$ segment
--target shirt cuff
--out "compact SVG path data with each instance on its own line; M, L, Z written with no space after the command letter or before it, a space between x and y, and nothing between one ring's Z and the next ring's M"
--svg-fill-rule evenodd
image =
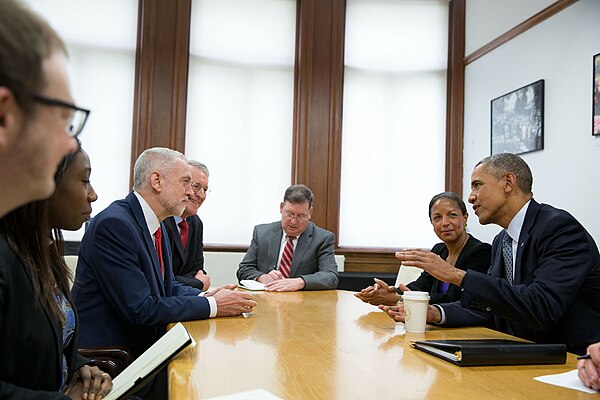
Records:
M206 296L204 297L208 300L210 308L210 313L209 318L213 318L216 317L217 313L217 303L213 296Z
M441 318L440 322L434 322L434 324L439 325L444 325L446 322L446 318L444 308L437 304L432 305L437 308L440 312L441 316Z
M205 297L208 301L210 309L210 313L209 318L213 318L216 317L217 313L217 304L215 299L211 296L206 296L207 293L208 292L204 291L198 294L199 297Z

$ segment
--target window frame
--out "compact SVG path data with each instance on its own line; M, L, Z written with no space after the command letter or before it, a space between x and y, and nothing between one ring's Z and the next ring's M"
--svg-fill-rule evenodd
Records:
M291 183L304 183L314 191L315 199L312 220L318 225L337 234L339 225L344 54L345 0L297 0L296 57L294 71L294 104L292 170ZM163 0L140 0L139 7L133 130L131 156L131 167L141 152L149 147L162 146L185 152L185 133L190 27L192 0L179 0L175 2ZM465 22L465 0L450 0L449 13L445 189L453 191L462 196ZM345 255L345 271L396 272L399 265L393 256L395 249L351 248L339 248L336 241L336 254ZM224 251L246 251L244 246L205 246L205 250Z

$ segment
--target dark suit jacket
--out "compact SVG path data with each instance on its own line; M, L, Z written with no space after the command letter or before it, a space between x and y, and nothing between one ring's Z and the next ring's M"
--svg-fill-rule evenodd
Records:
M172 271L170 248L164 226L162 244L165 273L165 280L161 275L157 254L140 205L134 194L130 193L126 199L115 201L92 220L82 240L73 290L73 299L79 313L82 347L107 346L125 346L138 356L157 340L165 332L167 323L208 318L211 312L206 298L197 296L200 291L176 282Z
M9 248L4 236L0 235L0 399L70 399L59 392L62 373L61 366L63 349L61 324L52 315L50 310L44 306L40 307L35 303L33 290L28 276L23 266ZM87 361L77 354L78 329L76 320L76 330L68 348L64 350L68 365L68 381L70 381L74 373Z
M306 282L304 290L312 290L335 289L338 283L337 266L334 256L334 234L318 227L310 221L308 226L299 238L294 251L290 273L290 277L301 277ZM248 250L237 271L238 280L248 279L252 280L275 269L278 259L283 231L280 221L274 223L259 225L254 228L252 241Z
M465 271L469 269L481 272L486 273L489 268L491 261L491 247L488 243L484 243L470 235L467 242L463 248L454 266ZM440 293L440 288L441 282L427 272L422 272L418 279L406 286L413 291L422 291L429 292L430 296L430 304L434 304L455 301L461 298L462 291L460 287L450 284L446 293ZM446 260L449 253L444 242L436 244L431 251Z
M203 282L195 278L196 273L200 270L204 270L203 241L203 223L197 215L193 215L186 219L189 227L187 244L184 251L180 235L174 217L170 217L164 220L163 223L168 233L172 257L173 272L177 281L183 284L203 290Z
M461 301L443 305L448 326L481 324L492 318L497 329L533 341L543 343L565 343L570 352L583 354L589 344L600 341L600 258L595 242L579 222L567 212L531 200L520 235L516 257L514 282L512 287L504 277L501 244L504 231L495 237L492 248L493 262L488 275L468 270L463 280L464 291Z

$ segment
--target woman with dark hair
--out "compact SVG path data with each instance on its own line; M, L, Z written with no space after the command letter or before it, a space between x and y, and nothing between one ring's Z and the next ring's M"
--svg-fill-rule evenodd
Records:
M452 192L444 192L434 196L429 203L429 218L435 233L443 241L434 246L431 251L439 256L441 261L464 270L471 269L481 272L486 272L491 262L491 246L478 240L469 234L466 230L468 215L465 203L459 196ZM375 305L396 305L402 293L409 290L429 292L431 304L451 302L460 299L461 291L459 287L442 282L424 271L417 280L406 285L400 284L398 288L388 285L381 280L375 279L375 284L364 289L354 295L365 302Z
M39 399L80 399L99 400L113 388L110 376L94 366L85 365L87 360L77 354L77 317L70 300L69 284L70 272L64 260L63 241L60 229L78 229L90 217L91 203L98 198L88 180L91 170L88 155L79 147L78 151L63 159L55 175L56 191L50 199L28 204L10 213L0 220L0 355L0 398Z

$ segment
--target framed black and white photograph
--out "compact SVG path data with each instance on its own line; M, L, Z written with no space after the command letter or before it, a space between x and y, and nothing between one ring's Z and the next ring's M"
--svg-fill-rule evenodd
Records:
M544 95L544 80L542 79L491 100L491 154L506 152L517 154L521 154L543 149Z
M593 87L592 91L593 97L593 106L592 114L593 112L592 123L592 135L600 135L600 53L593 56Z

